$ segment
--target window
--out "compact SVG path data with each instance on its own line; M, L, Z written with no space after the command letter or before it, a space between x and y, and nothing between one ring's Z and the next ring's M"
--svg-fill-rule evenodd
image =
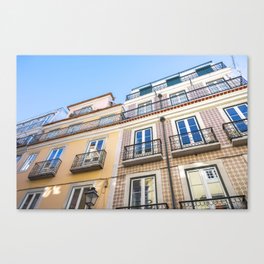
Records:
M50 139L56 137L59 132L59 129L55 129L57 130L50 131L47 135L47 139Z
M100 140L96 140L90 141L86 150L87 155L86 153L84 156L83 161L83 165L90 162L99 160L101 152L99 151L102 150L104 145L104 140L102 139L98 139Z
M23 155L17 155L16 158L16 162L18 163L22 156Z
M48 160L50 160L59 159L63 151L63 148L55 148L54 150L53 148L49 155L47 159Z
M92 107L90 106L86 106L88 107L84 107L80 109L73 112L73 114L74 116L83 115L92 111Z
M237 105L232 107L226 108L225 111L227 115L232 122L234 122L234 125L239 132L247 132L247 120L245 120L248 116L248 106L245 102L244 104Z
M140 115L151 112L152 110L152 101L147 101L147 102L139 104L138 105L138 115Z
M70 126L67 131L67 134L73 134L79 131L81 127L81 124L77 124Z
M149 205L157 203L156 179L156 178L155 174L151 176L136 178L131 178L130 181L130 191L129 206L132 206ZM147 208L149 207L144 207Z
M215 165L210 167L201 168L186 170L187 180L189 186L190 194L193 200L201 200L217 198L222 199L220 198L226 197L226 195L222 181L217 169ZM215 207L216 203L200 204L195 205L199 208L200 207ZM223 210L229 204L225 203L221 205Z
M66 207L66 209L86 209L87 207L85 203L85 194L84 196L85 191L87 191L93 186L91 183L90 185L80 186L73 187L72 189L68 203Z
M139 90L140 94L140 96L142 96L146 94L148 94L152 92L152 86L148 86L148 87L143 88Z
M34 209L36 208L38 203L39 203L42 193L43 192L30 192L32 193L27 193L20 207L20 209Z
M100 118L99 122L99 126L103 126L111 124L116 122L116 115L114 114Z
M211 93L214 93L226 90L230 88L228 84L225 80L224 78L222 78L212 81L206 83L207 86Z
M170 95L171 105L175 105L188 101L187 95L185 91L181 91Z
M196 72L198 76L200 76L213 72L213 70L211 66L209 65L203 67L202 68L196 69Z
M37 155L38 154L31 154L26 160L20 170L20 172L23 172L27 170L34 161L36 159Z
M176 122L176 126L180 139L182 146L196 145L198 143L203 143L203 141L204 141L197 121L195 117L191 117L189 118L177 121Z
M153 137L152 132L152 128L147 128L141 130L135 131L135 136L134 140L135 146L135 152L134 154L136 158L136 156L140 156L143 154L151 153L152 151L152 141Z

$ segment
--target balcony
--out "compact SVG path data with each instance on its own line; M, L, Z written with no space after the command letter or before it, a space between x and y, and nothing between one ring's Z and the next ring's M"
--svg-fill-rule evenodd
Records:
M239 146L246 145L247 143L248 125L248 120L246 119L241 119L243 120L235 121L223 124L223 128L229 139L232 143L233 146Z
M243 86L247 84L247 82L241 75L232 79L222 81L215 84L211 84L191 91L186 92L182 94L158 101L147 105L145 109L141 107L122 112L123 119L128 119L143 115L163 109L166 109L175 106L180 105L202 98L219 93L225 91L234 89Z
M151 204L145 205L134 206L120 207L115 208L117 209L169 209L169 207L167 203L159 203L155 204Z
M211 151L215 150L219 150L221 146L217 139L213 130L211 127L199 130L178 135L170 136L170 144L173 158L177 157L195 154Z
M75 156L73 163L70 170L73 173L85 172L90 171L96 170L103 169L104 164L106 156L106 151L104 150L99 150L101 151L96 151L80 154Z
M180 76L176 76L165 81L164 82L164 83L154 86L150 86L149 93L163 89L172 85L173 85L187 81L188 81L201 76L208 73L217 71L222 69L226 67L224 63L220 62L209 67L210 71L207 71L209 70L203 72L197 73L197 71L192 72L192 73ZM133 93L126 96L126 101L134 99L139 97L145 95L145 92L143 95L142 92L138 91L138 92ZM176 80L177 78L177 82Z
M150 162L158 161L162 160L162 144L160 139L156 139L148 142L145 142L127 146L124 147L123 159L122 164L125 166L130 166L142 164Z
M100 118L95 120L82 123L81 123L79 128L74 131L70 130L69 131L69 126L59 129L45 133L34 135L34 137L28 143L26 139L28 137L18 139L19 143L17 142L18 147L40 143L45 141L59 138L71 135L82 132L84 132L99 128L108 126L110 125L119 123L122 119L120 114L116 114L109 116Z
M56 174L61 164L61 160L59 159L54 159L52 160L48 160L41 162L36 163L31 171L28 176L28 177L30 180L34 180L46 178L54 177Z
M180 201L180 208L183 209L207 210L224 209L247 209L247 201L244 194L240 196L229 196L220 198L204 199L198 200Z

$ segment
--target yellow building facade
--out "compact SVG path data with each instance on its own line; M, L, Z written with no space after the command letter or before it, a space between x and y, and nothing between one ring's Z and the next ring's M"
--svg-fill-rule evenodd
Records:
M114 96L110 93L69 106L68 105L69 112L68 117L59 121L54 122L44 126L42 132L34 137L26 146L18 145L17 153L22 152L23 154L17 165L17 208L26 209L40 208L41 209L82 209L87 207L84 193L94 187L98 197L97 201L93 208L107 208L110 178L115 174L115 161L117 153L117 147L120 140L120 133L117 125L115 125L119 119L122 105L113 104Z

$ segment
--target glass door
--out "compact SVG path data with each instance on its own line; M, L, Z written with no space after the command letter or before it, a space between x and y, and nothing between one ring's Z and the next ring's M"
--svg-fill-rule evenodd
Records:
M90 141L86 150L86 154L84 155L83 164L84 165L90 162L94 162L99 160L100 156L100 150L102 150L103 149L104 141L103 139L99 139L101 140L96 140Z
M190 117L192 118L183 119L185 120L176 121L176 124L182 147L184 147L201 144L202 143L204 142L202 135L195 117Z
M140 130L135 132L135 156L143 156L144 154L148 154L152 152L152 128L148 128L146 129Z
M234 125L239 132L243 133L247 132L247 121L243 119L247 119L248 115L248 108L247 104L242 104L240 105L235 106L228 108L225 109L225 110L230 119L234 122Z
M196 169L187 171L187 176L192 198L192 200L203 200L202 202L194 203L194 207L197 209L226 209L230 207L228 199L221 199L226 196L223 186L217 171L215 167L208 167L206 168ZM205 201L208 199L214 199L212 200Z
M149 209L153 208L149 205L155 204L157 203L156 190L155 176L151 176L147 177L137 178L131 179L130 186L130 201L129 205L132 206L138 206L138 209Z
M43 169L45 170L46 169L50 169L54 168L58 164L58 160L60 157L63 151L63 148L55 148L57 149L53 149L50 153L48 157L46 163L45 161L44 165Z

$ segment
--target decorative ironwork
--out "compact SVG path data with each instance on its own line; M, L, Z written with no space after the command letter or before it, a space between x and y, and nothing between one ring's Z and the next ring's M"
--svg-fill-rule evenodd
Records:
M95 120L83 123L80 124L80 128L74 132L69 134L69 126L57 130L35 135L34 136L30 142L26 142L26 139L24 142L25 145L30 145L43 142L49 140L62 137L65 136L75 134L81 132L85 132L93 129L98 128L104 127L112 124L116 124L122 120L122 115L120 114L116 114L106 117L105 117ZM24 138L19 138L20 144L19 146L25 146L23 145L22 145Z
M151 141L145 142L140 143L127 146L124 147L123 157L123 161L138 158L145 157L158 154L162 154L162 144L160 139L156 139Z
M186 148L202 145L215 143L219 141L217 139L212 127L208 127L210 128L207 128L191 132L179 134L179 135L170 136L170 140L171 150L173 151ZM187 141L187 138L189 143L182 144Z
M54 177L56 174L61 164L61 160L59 159L51 159L53 160L48 160L41 162L36 163L31 171L28 176L28 177L30 180L34 180L44 178Z
M192 73L180 76L181 82L183 82L191 80L200 76L196 73L198 72L194 72ZM217 71L227 67L225 65L223 62L221 62L213 65L211 65L212 72L213 71ZM165 88L169 86L168 85L167 83L163 83L152 87L152 92L160 90ZM126 100L131 100L133 99L141 96L140 92L137 92L130 94L126 96Z
M247 136L248 132L248 121L247 119L243 119L241 120L235 121L223 124L223 128L228 137L231 141L234 139L239 138L245 136Z
M144 205L134 206L120 207L115 208L117 209L169 209L169 207L167 203L158 203L154 204L150 204Z
M88 171L99 169L101 169L103 168L106 156L106 151L104 150L99 150L97 151L89 152L81 154L76 155L75 157L72 165L70 171L73 173Z
M179 202L181 210L182 209L196 209L200 210L217 209L247 209L247 201L244 194L239 196L232 196L222 197L207 199L195 200L181 201Z
M232 79L226 80L224 80L215 84L210 84L206 86L189 91L184 94L182 94L176 95L171 98L169 98L154 102L150 104L147 113L154 112L159 110L168 108L173 106L182 104L188 102L214 94L221 92L225 90L230 90L247 84L247 81L241 76L239 76ZM139 114L138 108L136 108L123 112L123 118L126 119L132 118L143 114L141 113Z

